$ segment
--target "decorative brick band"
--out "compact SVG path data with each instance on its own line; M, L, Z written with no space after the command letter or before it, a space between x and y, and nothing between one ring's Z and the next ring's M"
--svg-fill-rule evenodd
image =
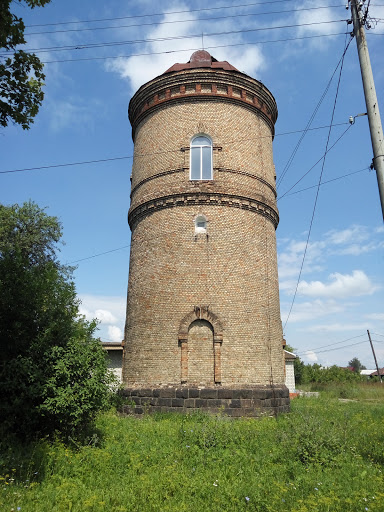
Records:
M178 206L205 205L225 206L243 209L259 214L270 220L276 229L279 221L279 217L277 211L273 208L265 203L248 197L228 194L204 192L196 193L183 193L175 194L154 198L139 205L128 213L128 222L132 230L137 222L149 214L155 211Z
M213 388L193 388L183 387L177 388L173 387L163 388L138 389L128 388L122 390L121 394L129 400L131 404L122 406L122 412L126 414L138 414L158 412L168 412L191 413L198 411L213 413L221 413L233 417L240 417L244 416L255 417L266 415L276 415L280 413L289 412L290 408L289 390L284 386L256 386L244 388L223 388L219 387Z
M216 170L221 173L229 173L243 175L251 178L257 180L267 186L273 193L276 198L277 194L274 186L269 183L263 178L245 171L223 168L214 168L214 172ZM161 172L154 175L146 178L139 182L136 186L131 189L130 198L132 199L134 193L143 185L153 180L164 176L187 171L190 168L180 168Z
M217 168L218 172L225 173L230 173L242 175L252 178L259 181L268 187L273 193L276 198L278 196L277 195L275 187L268 182L263 178L259 176L250 173L246 171L235 170L226 168Z
M130 197L132 198L133 194L143 185L148 182L153 180L167 175L171 175L177 173L184 172L186 168L182 168L178 169L175 169L169 170L155 174L155 175L148 177L139 182L136 186L131 189Z

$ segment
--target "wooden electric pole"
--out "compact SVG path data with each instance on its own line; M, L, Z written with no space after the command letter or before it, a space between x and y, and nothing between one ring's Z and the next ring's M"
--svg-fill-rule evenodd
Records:
M362 78L366 105L374 156L373 161L373 167L376 171L382 211L383 218L384 220L384 140L379 108L372 71L364 27L366 17L362 20L362 15L361 8L363 4L354 0L350 0L351 4L352 19L357 46Z
M382 383L382 377L380 373L379 367L377 361L376 356L372 342L369 330L367 330L369 340L373 354L377 370L378 376L380 379L380 383Z

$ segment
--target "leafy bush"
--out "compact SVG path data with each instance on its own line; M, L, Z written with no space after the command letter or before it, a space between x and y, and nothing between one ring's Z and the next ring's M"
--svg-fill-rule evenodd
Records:
M72 278L72 268L61 265L56 257L57 245L61 237L61 225L55 217L50 217L34 203L27 203L22 206L0 206L0 410L2 420L2 433L15 433L22 437L49 434L57 430L66 435L74 435L91 423L98 411L106 407L110 391L109 386L113 379L107 368L106 357L101 344L93 338L96 322L89 323L79 316L79 303Z

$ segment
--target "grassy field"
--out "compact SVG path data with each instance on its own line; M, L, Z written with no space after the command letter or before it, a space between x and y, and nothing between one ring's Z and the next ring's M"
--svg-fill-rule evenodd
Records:
M57 441L53 443L43 441L27 446L2 442L0 493L0 512L129 511L218 511L333 511L384 511L384 385L358 387L352 390L336 388L321 391L320 398L299 398L292 401L292 413L275 418L229 420L223 416L191 415L155 415L142 418L120 417L112 412L99 417L97 431L85 446L67 446Z

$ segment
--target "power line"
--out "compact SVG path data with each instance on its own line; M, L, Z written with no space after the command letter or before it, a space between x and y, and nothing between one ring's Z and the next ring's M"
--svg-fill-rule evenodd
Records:
M188 39L201 38L201 33L198 34L155 38L120 41L116 41L97 43L78 44L74 45L58 46L35 48L25 48L29 52L40 53L58 51L65 51L80 50L94 48L102 48L116 46L120 46L136 44L143 44L157 42L178 41ZM220 36L225 36L235 34L241 34L253 32L258 32L300 27L311 26L344 22L349 21L345 19L339 20L331 20L327 21L296 24L257 28L237 30L219 32L215 32L204 34L205 37ZM5 52L7 53L0 54L0 56L8 56L13 54L15 52Z
M121 247L110 250L100 253L92 255L91 256L80 259L67 263L67 265L71 265L77 263L87 260L88 260L107 254L121 250L130 247L130 244Z
M363 342L359 342L352 344L348 345L347 347L345 346L340 347L336 348L319 351L316 351L316 354L321 353L327 352L334 351L351 347L358 345L364 344L367 342L365 341L361 341Z
M21 172L39 170L47 169L64 167L81 165L99 163L113 161L128 159L132 159L134 156L124 156L122 157L118 157L103 159L93 160L74 162L59 164L55 164L46 166L42 166L27 168L16 169L3 171L0 171L0 174L14 173Z
M312 113L304 131L303 132L290 156L277 182L277 189L279 188L286 174L291 166L299 148L311 125L315 118L320 107L328 92L332 82L337 70L342 62L344 55L343 54L336 66L322 94L313 112Z
M344 136L352 126L353 125L349 125L346 129L340 136L333 144L331 147L327 148L326 152L323 155L304 175L286 192L281 196L280 196L279 200L280 200L288 194L305 176L309 174L309 172L315 168L321 161L325 161L326 156ZM322 185L320 183L318 186Z
M133 53L128 55L107 56L78 58L72 59L59 59L46 61L42 61L43 64L86 61L119 59L142 56L158 55L178 53L194 52L201 49L201 47L194 47L196 48L181 49L164 51L152 52ZM218 45L205 45L205 49L208 50L249 45L268 44L273 43L294 41L308 39L330 37L348 34L345 32L340 32L336 33L320 34L308 36L270 40L237 43ZM377 34L380 35L384 35L384 34Z
M334 178L330 180L324 181L321 184L321 186L330 183L356 174L365 171L369 171L372 169L369 167L365 167L365 168L345 174L341 176ZM297 194L317 187L319 185L315 185L293 192L284 194L284 197Z
M27 25L27 27L48 26L52 26L68 24L73 24L90 23L106 21L113 21L127 19L133 19L149 17L156 16L162 16L170 14L178 14L194 12L210 11L217 10L232 9L242 7L252 7L258 5L262 5L280 3L292 2L292 0L270 0L272 1L261 2L257 2L242 4L211 7L181 10L177 11L167 11L159 13L152 13L148 14L134 15L119 17L107 18L88 20L81 20L42 24L35 24Z
M318 185L311 218L305 247L304 251L301 265L297 282L291 305L287 318L284 325L283 330L286 326L290 317L297 294L300 281L304 265L305 260L310 238L315 215L320 188L320 186L323 174L325 162L325 156L328 151L328 146L330 138L332 128L331 127L333 122L336 106L341 79L342 72L343 68L344 58L347 51L352 40L352 37L350 36L349 42L346 41L344 52L343 52L338 81L334 102L331 118L331 121L326 144L326 150L324 155L322 168L320 173ZM349 129L348 127L344 134Z
M134 155L129 155L125 156L100 159L81 161L57 164L48 165L44 166L39 166L27 168L23 168L1 171L0 170L0 174L5 174L31 171L48 169L81 165L103 163L105 162L116 161L127 159L132 159ZM172 153L179 152L180 148L175 150L169 150L160 152L144 153L136 156L143 157L150 156L167 153ZM275 137L280 136L290 135L299 133L303 130L294 130L296 131L284 132L279 134L275 134ZM226 142L227 145L251 140L256 140L256 138L251 138L247 139L244 139L233 141ZM317 130L322 129L329 128L329 124L325 126L322 126L311 128L311 130ZM347 124L349 125L349 123L337 123L332 126L339 126ZM257 138L270 138L270 136L261 136Z
M305 351L300 351L294 353L296 354L302 354L315 351L317 352L318 349L321 349L345 343L351 340L353 340L361 337L366 336L365 332L364 334L359 335L349 338L345 339L341 341L325 345L320 346L320 347L309 349Z
M194 18L177 20L167 21L155 21L143 23L143 22L126 25L120 25L97 27L78 28L74 29L56 30L40 32L26 32L25 35L59 34L63 33L108 30L136 27L139 26L167 25L171 24L195 22L210 21L232 18L263 16L264 15L279 14L299 12L333 8L340 8L345 6L340 5L322 6L312 7L296 9L276 11L272 11L255 13L245 13L222 16L217 16L205 18Z

